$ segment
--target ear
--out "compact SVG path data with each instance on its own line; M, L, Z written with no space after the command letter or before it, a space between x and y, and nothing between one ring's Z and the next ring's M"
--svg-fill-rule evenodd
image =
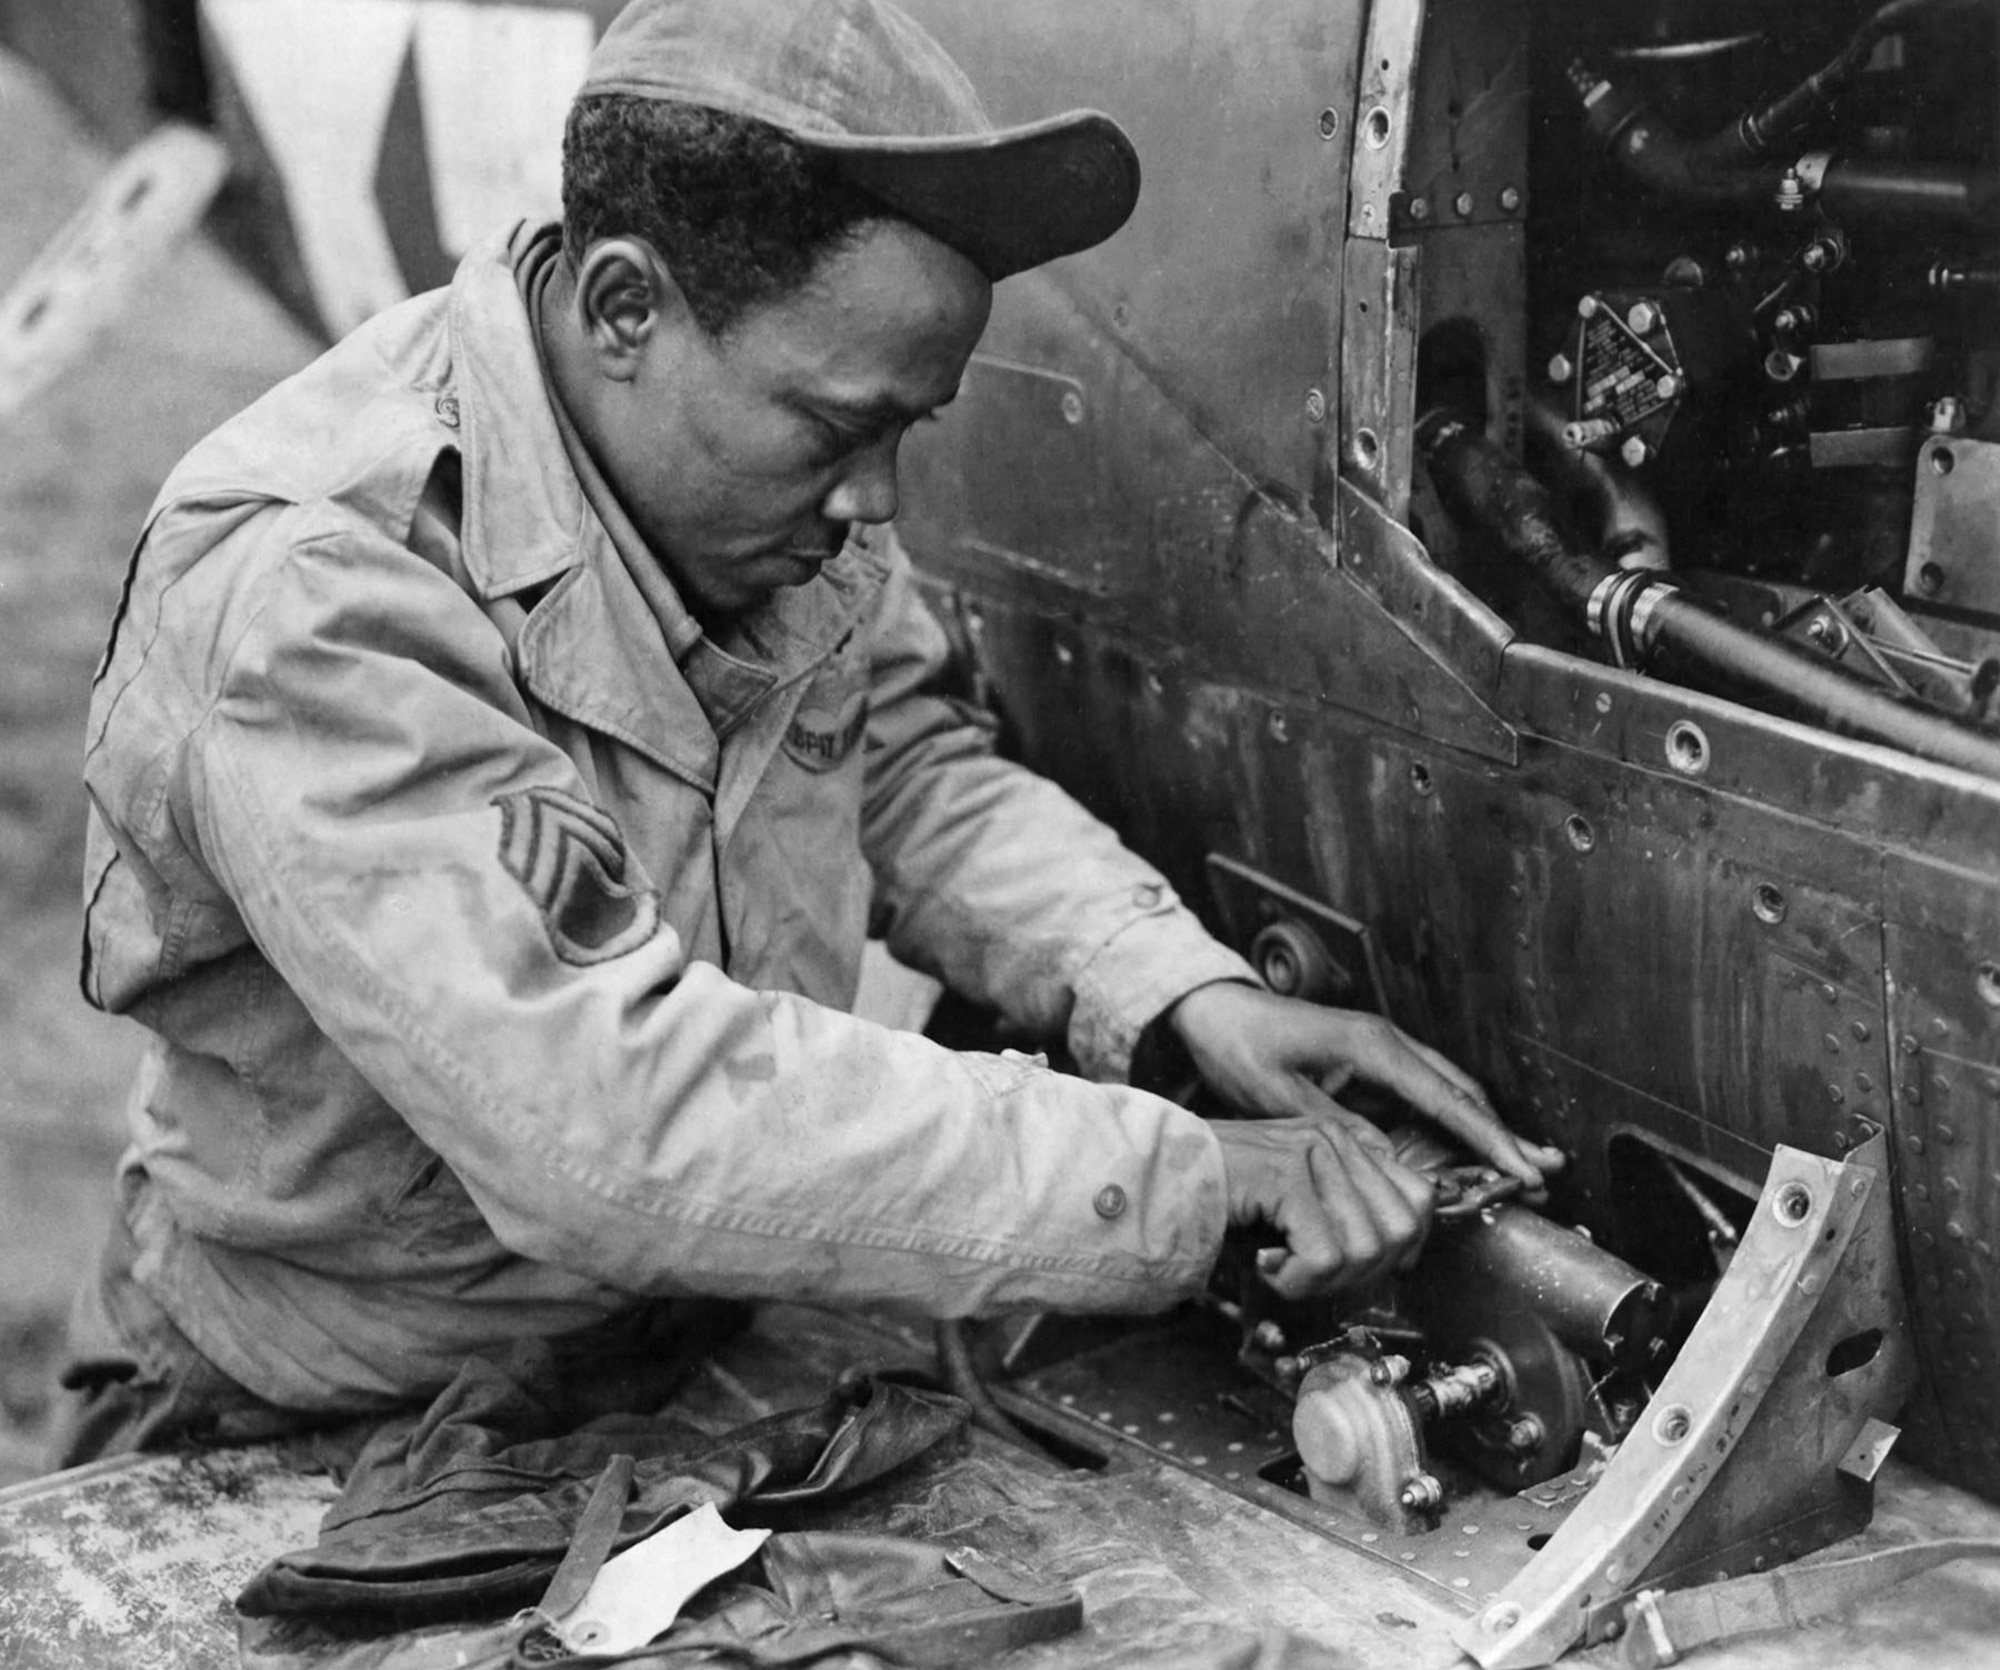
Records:
M658 332L692 318L683 295L662 258L647 240L630 235L598 241L586 252L577 274L574 302L579 327L603 375L615 381L629 381L636 376L643 351Z

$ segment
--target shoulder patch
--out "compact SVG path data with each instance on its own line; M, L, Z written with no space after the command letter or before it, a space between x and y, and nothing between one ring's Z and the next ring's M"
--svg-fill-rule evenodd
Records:
M621 956L652 938L659 926L658 898L651 890L626 885L628 858L622 834L614 818L579 797L551 788L534 788L494 800L501 814L500 861L522 886L541 913L555 953L565 961L583 967Z
M867 690L853 688L837 706L822 705L810 696L788 725L783 744L785 752L799 765L815 773L829 772L843 763L865 731L869 710Z

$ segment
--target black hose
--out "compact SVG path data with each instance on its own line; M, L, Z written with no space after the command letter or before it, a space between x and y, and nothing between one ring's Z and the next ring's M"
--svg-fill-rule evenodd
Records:
M1890 0L1867 18L1833 59L1784 94L1701 140L1689 140L1671 129L1641 93L1603 77L1581 57L1571 63L1567 77L1584 108L1586 128L1632 177L1659 193L1685 201L1750 206L1774 202L1781 169L1765 159L1816 115L1836 90L1866 62L1879 41L1918 14L1960 0ZM1945 219L1980 225L1996 197L1994 179L1962 170L1839 160L1828 166L1821 190L1829 210L1859 218Z
M1017 1445L1042 1454L1040 1446L998 1406L975 1368L962 1321L944 1319L935 1326L935 1344L946 1388L969 1405L972 1426Z
M2000 742L1881 690L1804 651L1733 625L1680 595L1665 576L1621 569L1575 549L1555 523L1547 490L1459 415L1434 411L1418 422L1417 439L1440 497L1452 516L1495 537L1508 552L1528 565L1605 640L1620 664L1641 665L1659 655L1669 655L1693 669L1782 704L1788 712L1831 731L1899 748L1915 755L2000 780Z

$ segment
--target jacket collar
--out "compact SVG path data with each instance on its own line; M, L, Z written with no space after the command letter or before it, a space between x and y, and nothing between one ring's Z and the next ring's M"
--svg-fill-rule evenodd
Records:
M796 684L844 643L871 608L889 569L886 558L858 536L806 586L781 590L771 604L738 622L721 644L662 624L634 582L629 565L656 561L610 500L600 517L570 460L521 291L518 270L551 232L522 222L507 238L468 257L453 284L449 314L464 486L461 519L462 561L479 596L488 600L547 585L519 640L520 672L539 698L577 721L621 738L661 765L713 792L719 740L766 696Z

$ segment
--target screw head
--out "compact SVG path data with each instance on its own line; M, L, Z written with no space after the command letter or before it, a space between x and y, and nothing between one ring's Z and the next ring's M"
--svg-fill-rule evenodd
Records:
M1558 352L1550 358L1547 367L1547 376L1550 381L1558 384L1570 382L1574 372L1574 365L1567 355Z
M1309 422L1316 425L1324 422L1328 408L1325 393L1320 389L1315 387L1308 390L1305 402L1306 414Z

